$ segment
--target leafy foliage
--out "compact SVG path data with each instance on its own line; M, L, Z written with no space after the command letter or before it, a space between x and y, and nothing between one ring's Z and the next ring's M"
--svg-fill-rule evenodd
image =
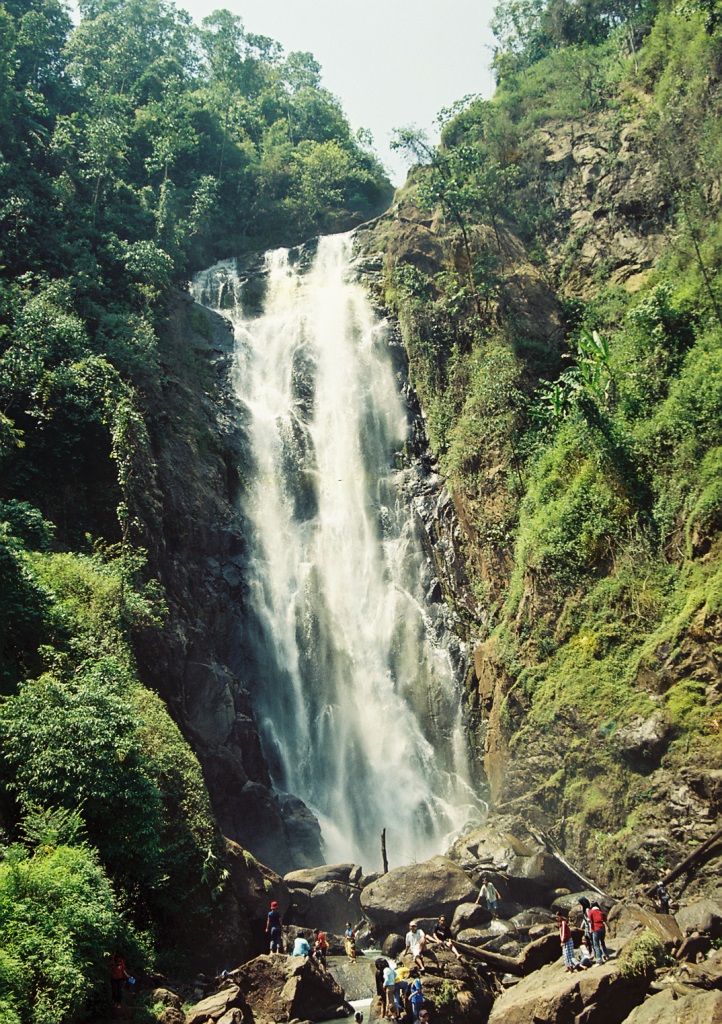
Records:
M8 847L0 864L0 1009L7 1024L63 1024L92 999L102 1004L106 998L108 959L116 945L130 943L129 949L139 967L143 964L145 952L122 918L111 886L94 852L84 846L60 844L29 856L18 846Z
M626 764L614 742L617 729L636 716L662 715L670 741L662 763L672 767L695 757L713 767L719 762L719 726L710 689L681 653L713 641L706 631L719 616L722 531L720 368L722 364L722 210L719 184L720 126L718 4L655 2L586 3L582 0L503 0L495 13L497 92L491 101L473 99L452 113L436 152L405 136L420 163L402 200L447 221L441 272L427 273L413 251L391 269L388 293L401 318L415 384L424 405L432 445L462 508L469 544L469 572L483 577L474 592L481 606L472 627L498 656L506 688L499 720L513 751L533 742L556 767L533 794L556 822L571 821L603 876L609 864L590 836L614 830L654 798L630 781L652 767ZM650 271L624 287L610 280L611 265L599 265L593 279L574 276L587 236L595 238L596 224L566 219L570 195L580 195L580 171L564 153L564 140L575 137L579 124L592 125L611 148L600 164L606 185L587 184L599 209L625 175L623 150L614 164L619 132L649 155L644 166L660 200L654 226L636 209L625 214L633 231L664 233L666 246ZM532 307L554 291L559 302L542 332L524 303L524 280ZM492 169L511 185L486 206L479 198L480 184ZM477 304L482 278L491 282L481 310ZM660 688L654 709L646 690Z

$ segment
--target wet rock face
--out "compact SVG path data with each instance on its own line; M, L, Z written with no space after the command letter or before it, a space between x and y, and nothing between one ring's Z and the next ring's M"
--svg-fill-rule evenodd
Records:
M148 549L150 570L163 584L169 612L160 635L140 640L137 657L144 683L158 691L201 762L212 805L222 831L260 859L283 872L293 866L317 864L323 860L318 822L301 801L274 795L249 696L237 669L236 644L246 606L245 539L236 501L240 482L237 468L247 457L243 426L230 386L234 339L227 320L195 305L188 296L178 293L161 345L163 372L157 394L148 396L151 440L156 471L147 488L156 504L155 519L144 541ZM245 287L252 290L257 268L249 268Z

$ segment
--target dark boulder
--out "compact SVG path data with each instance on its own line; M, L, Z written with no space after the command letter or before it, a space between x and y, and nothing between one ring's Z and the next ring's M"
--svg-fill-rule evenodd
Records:
M387 932L393 930L405 934L410 921L417 917L426 918L438 918L442 913L450 919L458 904L473 901L478 889L462 869L446 857L438 856L427 861L395 869L385 874L375 882L363 889L361 895L361 909L372 926Z

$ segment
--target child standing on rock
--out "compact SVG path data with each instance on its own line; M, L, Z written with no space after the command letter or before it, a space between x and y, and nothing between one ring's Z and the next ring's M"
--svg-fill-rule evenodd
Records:
M575 972L574 946L571 929L565 916L559 911L556 915L559 931L563 958L566 971L571 973Z

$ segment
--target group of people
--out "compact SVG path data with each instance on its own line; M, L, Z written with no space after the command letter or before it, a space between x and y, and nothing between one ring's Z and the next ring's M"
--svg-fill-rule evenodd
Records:
M424 997L419 968L394 967L384 958L379 958L375 961L376 973L376 989L381 1001L382 1017L396 1021L428 1021L428 1009L423 1007Z
M566 972L573 972L586 969L596 964L601 965L609 959L609 954L605 944L606 932L606 916L596 901L591 902L583 896L577 900L582 910L582 922L583 936L578 954L575 954L572 932L566 915L561 910L556 913L564 964Z

